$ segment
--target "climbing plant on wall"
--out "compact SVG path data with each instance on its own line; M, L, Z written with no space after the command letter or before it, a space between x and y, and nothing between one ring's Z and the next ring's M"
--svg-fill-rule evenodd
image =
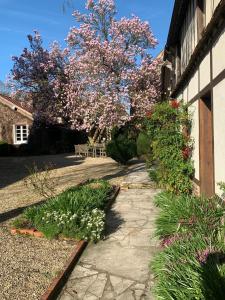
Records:
M157 104L156 104L153 111L147 115L147 131L150 137L153 156L153 159L156 164L156 169L154 173L154 176L157 182L168 190L177 193L190 193L192 189L192 184L191 180L194 170L191 155L193 142L189 134L191 127L191 119L184 104L175 100Z

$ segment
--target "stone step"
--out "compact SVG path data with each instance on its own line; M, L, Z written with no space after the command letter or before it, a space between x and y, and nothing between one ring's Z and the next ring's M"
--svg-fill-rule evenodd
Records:
M142 183L136 183L122 182L120 185L122 189L142 189L155 188L157 187L155 183L154 182Z

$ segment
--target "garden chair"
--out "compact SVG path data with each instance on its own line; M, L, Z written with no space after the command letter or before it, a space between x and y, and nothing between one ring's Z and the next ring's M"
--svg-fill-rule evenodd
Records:
M75 155L79 156L86 157L88 156L88 151L89 153L88 149L88 145L86 144L77 144L79 145L75 145Z

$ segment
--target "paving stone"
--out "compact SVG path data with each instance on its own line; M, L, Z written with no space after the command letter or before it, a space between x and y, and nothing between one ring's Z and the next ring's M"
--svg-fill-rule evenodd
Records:
M137 281L144 282L148 279L149 263L152 256L147 247L146 249L131 247L125 247L121 246L119 242L110 241L110 242L104 241L106 242L101 242L88 248L81 259L83 263L90 263L94 265L96 269L102 270L102 271L119 275L117 276L125 277L131 280Z
M115 276L110 276L110 280L113 287L113 289L117 295L119 295L129 288L134 282L135 281L133 281L119 277Z
M86 264L81 265L85 268L90 269L92 268L92 265Z
M72 279L81 278L94 275L98 274L98 272L97 271L88 269L79 265L74 269L74 271L72 273L70 278Z
M99 298L101 298L103 294L105 286L107 281L107 277L106 274L102 274L104 273L100 274L99 274L95 282L94 281L88 289L88 293L89 292Z
M60 298L60 300L77 300L78 299L77 296L73 296L66 292L64 292Z
M105 291L103 295L102 300L111 300L115 299L114 293L111 291Z
M97 275L93 275L93 276L81 278L80 279L70 280L68 281L67 288L68 292L72 295L77 295L78 299L83 299L83 298L86 293L86 292L91 285L96 281L97 277Z
M100 297L96 297L96 296L89 293L87 293L83 298L83 300L98 300L99 298Z
M146 293L142 290L135 290L135 299L138 300L144 299L145 296L146 298Z
M112 284L111 283L109 279L106 284L106 285L102 298L102 300L110 300L115 299L115 294L113 290Z
M125 292L116 298L116 300L135 300L134 294L133 291L129 290Z

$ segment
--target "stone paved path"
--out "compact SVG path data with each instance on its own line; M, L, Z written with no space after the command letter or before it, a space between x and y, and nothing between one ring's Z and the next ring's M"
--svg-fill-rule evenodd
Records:
M85 251L81 258L79 263L73 271L59 299L64 300L78 299L93 300L100 299L105 300L110 299L126 300L153 299L150 293L153 278L149 270L149 262L157 250L158 245L157 240L153 239L154 229L154 223L157 211L153 203L153 198L157 191L151 187L147 189L142 187L143 189L122 189L107 217L107 224L108 232L105 240L94 245L90 245ZM143 164L139 164L126 177L123 186L129 185L130 188L132 187L131 183L137 183L141 186L142 180L145 186L149 180Z

